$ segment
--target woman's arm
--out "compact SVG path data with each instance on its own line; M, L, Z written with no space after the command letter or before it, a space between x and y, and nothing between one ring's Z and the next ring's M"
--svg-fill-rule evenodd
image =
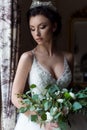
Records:
M23 105L21 104L22 98L19 98L18 99L17 94L23 94L25 88L25 84L29 73L31 68L33 57L32 53L31 52L27 52L23 54L22 55L19 61L16 73L13 84L12 91L12 102L16 108L19 108L27 106L25 105L27 104ZM27 115L32 114L34 113L28 112L24 113Z

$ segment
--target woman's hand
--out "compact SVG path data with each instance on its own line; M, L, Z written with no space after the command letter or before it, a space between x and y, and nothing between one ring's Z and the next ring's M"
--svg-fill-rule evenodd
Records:
M46 123L45 126L45 130L54 130L54 128L58 128L58 124L57 123L53 123L49 122L51 123Z
M36 112L34 111L28 111L24 113L27 117L31 116L32 115L36 115Z

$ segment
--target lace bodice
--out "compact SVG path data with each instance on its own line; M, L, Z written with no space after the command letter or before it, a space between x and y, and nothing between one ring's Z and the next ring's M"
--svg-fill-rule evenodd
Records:
M37 86L37 87L33 89L34 93L41 94L39 93L43 93L44 89L47 85L55 83L61 87L61 88L66 87L70 84L72 77L71 71L68 64L67 60L64 56L64 71L62 75L57 79L54 78L51 73L40 64L37 60L35 56L34 56L32 65L31 70L29 76L29 85L34 84L38 85Z

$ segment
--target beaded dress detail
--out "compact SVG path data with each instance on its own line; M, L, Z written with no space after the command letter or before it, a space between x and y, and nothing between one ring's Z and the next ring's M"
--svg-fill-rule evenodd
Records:
M32 85L30 84L35 84L38 86L34 89L33 89L35 93L41 94L39 93L44 91L44 87L48 86L47 85L55 83L62 88L66 87L64 88L68 87L69 83L70 84L72 77L71 71L68 64L66 57L64 57L64 71L62 75L57 79L54 78L50 72L39 63L35 56L34 57L33 62L30 73L29 80L29 84Z

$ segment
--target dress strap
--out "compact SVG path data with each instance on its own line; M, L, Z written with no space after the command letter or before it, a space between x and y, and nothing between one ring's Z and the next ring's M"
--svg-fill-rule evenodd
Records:
M31 50L31 52L34 56L34 50Z
M34 60L35 58L35 54L33 49L31 52L32 54Z
M34 50L30 51L32 52L33 63L34 62L36 61L36 57L34 51Z

